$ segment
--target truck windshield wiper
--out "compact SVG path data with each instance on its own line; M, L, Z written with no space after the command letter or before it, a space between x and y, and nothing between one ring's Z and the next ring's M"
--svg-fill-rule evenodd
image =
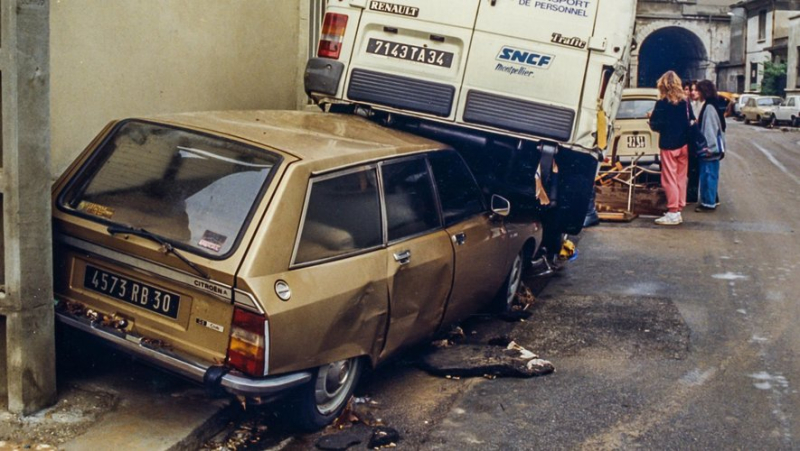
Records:
M130 234L149 239L161 245L167 253L171 253L174 255L204 278L210 280L210 276L204 271L188 259L168 242L162 239L157 235L144 229L129 226L114 225L107 227L107 232L112 235L121 234Z

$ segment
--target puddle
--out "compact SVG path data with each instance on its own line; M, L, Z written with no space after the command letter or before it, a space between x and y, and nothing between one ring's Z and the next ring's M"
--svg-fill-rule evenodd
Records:
M749 276L728 272L724 273L711 275L715 279L732 281L739 280L745 280L749 279Z
M776 386L785 389L789 389L789 382L783 375L772 375L763 371L758 373L750 374L749 377L755 380L754 385L757 389L764 390L769 390Z
M713 368L703 372L699 369L692 370L686 374L681 378L681 382L687 385L694 386L699 386L704 385L707 381L713 377L717 370Z

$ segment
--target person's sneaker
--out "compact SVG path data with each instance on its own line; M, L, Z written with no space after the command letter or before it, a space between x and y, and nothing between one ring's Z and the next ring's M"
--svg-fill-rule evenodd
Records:
M712 212L716 210L716 207L710 207L700 204L702 205L698 205L695 209L695 212Z
M664 225L669 226L678 225L682 223L682 218L680 212L668 212L663 216L655 220L655 223L659 225Z

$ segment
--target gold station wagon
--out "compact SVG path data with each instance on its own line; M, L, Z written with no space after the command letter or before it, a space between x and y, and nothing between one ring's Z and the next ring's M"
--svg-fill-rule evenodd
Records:
M381 127L361 118L333 114L259 111L198 113L114 122L107 126L58 181L54 189L55 266L58 320L101 338L149 362L190 379L262 403L288 391L296 398L298 425L311 430L331 422L345 406L365 365L375 366L400 349L430 336L494 300L507 306L513 301L523 267L536 251L542 234L537 222L508 222L509 202L493 195L490 208L460 154L439 143Z

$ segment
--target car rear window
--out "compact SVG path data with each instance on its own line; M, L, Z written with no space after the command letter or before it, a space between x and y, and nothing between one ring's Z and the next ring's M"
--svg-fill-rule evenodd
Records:
M763 98L757 100L757 104L760 106L776 106L781 104L781 99L779 98Z
M620 105L616 118L619 119L643 119L647 118L647 113L651 112L656 104L656 100L646 99L633 99L629 100L623 100Z
M58 202L62 208L97 221L144 229L165 239L180 247L214 258L221 258L233 250L246 223L281 157L268 151L223 138L149 122L127 121L118 126L95 152L84 169L79 172Z

